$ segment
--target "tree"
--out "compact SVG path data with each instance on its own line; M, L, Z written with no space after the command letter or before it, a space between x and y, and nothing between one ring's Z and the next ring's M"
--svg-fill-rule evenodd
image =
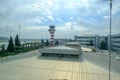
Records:
M3 52L5 49L5 44L3 44L1 46Z
M90 42L89 46L93 46L94 44L93 45L93 40L90 40Z
M105 38L105 47L106 45L105 50L109 49L108 48L108 40L106 36Z
M106 46L105 41L102 41L100 44L100 49L106 49Z
M13 41L12 36L10 36L9 45L8 43L7 51L12 52L14 51L14 45Z
M49 41L47 39L46 44L46 46L49 46Z
M41 42L41 46L44 46L45 43L42 39Z
M19 50L21 45L20 42L18 35L18 33L15 38L15 49L16 51Z
M5 44L3 44L0 46L2 49L0 51L0 57L3 57L7 55L6 53L5 55Z
M59 45L59 42L58 39L55 43L55 45Z
M16 35L15 40L15 46L20 46L20 41L18 35Z

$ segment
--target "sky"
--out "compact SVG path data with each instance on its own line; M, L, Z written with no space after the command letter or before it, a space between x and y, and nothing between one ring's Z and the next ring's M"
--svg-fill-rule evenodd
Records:
M109 15L110 13L109 0L0 0L0 36L9 37L10 35L14 37L17 33L18 35L20 30L20 39L21 38L32 39L41 39L41 38L45 39L49 39L50 37L50 35L48 31L50 25L55 25L55 30L56 28L55 34L55 38L63 39L64 38L73 39L75 35L91 34L104 35L108 35L109 33ZM112 34L118 34L120 29L120 0L113 0L112 13ZM20 29L18 28L20 24Z

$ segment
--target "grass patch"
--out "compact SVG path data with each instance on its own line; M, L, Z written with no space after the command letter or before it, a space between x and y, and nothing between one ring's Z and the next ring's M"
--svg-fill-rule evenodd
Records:
M20 53L17 52L6 52L6 53L9 57L9 55L13 56L11 55L16 55Z
M7 52L3 51L5 52L0 52L0 57L5 57L10 55L13 56L11 55L16 55L20 53L16 52Z

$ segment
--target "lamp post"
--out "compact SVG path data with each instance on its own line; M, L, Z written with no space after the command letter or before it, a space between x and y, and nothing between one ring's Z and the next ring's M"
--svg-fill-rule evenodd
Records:
M18 25L19 29L19 40L20 38L20 29L21 25Z
M111 15L112 11L112 0L110 0L110 23L109 34L110 38L109 39L109 80L111 80L111 73L110 75L111 69L111 30L112 22L111 24L112 18L112 13Z
M42 36L42 28L41 31L41 42L43 37Z

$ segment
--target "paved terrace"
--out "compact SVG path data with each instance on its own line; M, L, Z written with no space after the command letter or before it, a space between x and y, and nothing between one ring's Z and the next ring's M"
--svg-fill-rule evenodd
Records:
M84 60L85 59L78 60L77 58L69 57L62 57L64 58L59 57L55 57L49 56L51 57L42 57L38 55L38 56L31 57L22 59L15 60L7 62L4 62L0 63L0 80L108 80L108 71L101 68ZM120 80L120 75L119 75L112 73L111 74L111 80ZM34 50L32 53L34 54Z

